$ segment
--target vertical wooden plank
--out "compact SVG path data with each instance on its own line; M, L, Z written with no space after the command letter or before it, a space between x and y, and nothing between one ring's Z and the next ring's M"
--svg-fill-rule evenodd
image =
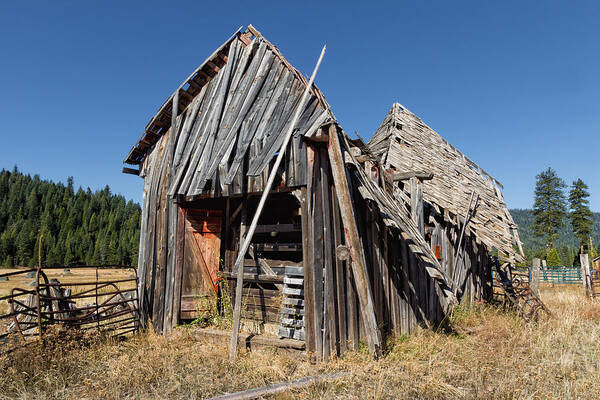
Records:
M382 272L381 277L382 277L383 295L385 309L384 311L385 321L388 331L391 331L395 321L395 308L392 299L393 297L390 293L390 288L389 257L389 246L388 248L389 238L387 228L383 225L382 237L381 242L382 248L381 261L380 263Z
M464 238L463 244L464 248L462 258L464 262L464 273L465 281L464 285L465 289L463 296L469 302L473 302L472 293L472 278L471 259L470 255L471 249L471 240L470 236Z
M351 196L350 185L344 165L344 160L336 126L331 123L329 131L329 145L328 150L333 178L336 188L346 239L349 246L352 268L361 310L364 317L367 333L367 339L370 352L373 356L379 356L381 348L381 335L377 323L367 269L359 236Z
M314 154L311 147L307 146L307 154L309 170L308 175L307 187L303 187L301 191L301 214L303 245L304 286L305 336L306 348L310 358L315 353L316 349L315 327L314 302L315 298L314 285L313 243L312 224L311 212L312 208L312 170L314 162Z
M332 222L331 188L329 182L329 164L325 147L320 147L320 157L321 188L322 200L323 223L324 268L325 272L324 281L325 294L324 327L326 331L324 335L324 355L326 360L329 354L337 354L339 348L337 334L336 302L335 301L335 278L333 268L334 257L333 256L333 237Z
M231 237L231 231L230 227L232 222L231 219L231 198L227 196L225 207L225 212L223 218L223 225L221 229L221 243L220 256L219 271L224 272L229 272L229 261L230 253L229 249ZM219 288L218 300L219 304L219 311L222 316L224 312L223 305L223 297L228 295L228 293L224 293L223 287L228 283L224 282L220 283Z
M173 295L174 299L171 324L174 326L179 322L179 317L181 301L182 269L183 271L184 243L186 210L182 207L178 207L177 227L176 246L176 253L174 269L174 290Z
M428 279L429 284L428 289L429 293L428 298L428 313L432 321L436 323L441 319L438 313L439 309L438 289L434 280L426 276ZM435 257L442 264L441 226L434 218L433 220L434 228L431 237L430 245Z
M173 315L174 291L175 281L175 268L176 249L177 219L177 206L173 200L167 199L168 217L168 232L166 273L165 286L165 294L163 322L163 330L165 334L169 334L172 330L174 326L172 323Z
M369 245L371 247L372 267L373 274L374 300L378 325L381 326L385 324L384 319L384 305L382 289L381 263L380 230L377 221L377 212L372 208L368 211L369 218L366 229L371 233L367 236Z
M422 188L422 184L421 180L415 177L411 177L409 181L410 189L411 215L412 220L413 220L422 236L424 237L424 218L423 205Z
M335 258L335 271L336 289L337 311L339 345L340 354L343 354L347 349L347 345L348 335L347 331L345 303L346 303L346 294L344 288L345 279L344 274L343 261L336 257ZM334 248L336 248L342 244L341 221L341 217L339 213L339 207L335 192L335 187L332 186L331 189L333 227L334 233Z
M314 267L313 278L313 282L315 295L314 300L315 330L315 340L318 358L322 360L324 356L323 329L324 329L323 311L324 303L323 294L324 290L323 281L323 270L324 264L323 255L324 225L322 207L322 190L320 168L320 155L318 149L315 149L313 184L314 197L313 195L314 206L312 210L313 232L313 263Z
M384 243L386 255L386 262L388 278L387 291L390 310L390 331L396 336L400 334L399 292L398 285L399 274L396 250L396 242L394 234L391 230L386 229L386 238L384 239Z
M141 217L140 237L138 255L138 275L137 292L139 313L142 326L145 326L146 322L146 317L145 310L146 312L145 297L146 271L148 267L147 262L146 250L147 242L149 241L148 236L148 210L149 206L148 195L148 186L149 178L145 177L144 178L143 205Z
M231 344L229 358L234 359L237 354L237 334L239 333L241 314L244 268L244 264L242 261L236 271L232 271L236 274L236 286L234 302L234 321L233 332L234 338ZM245 232L247 220L247 207L248 199L246 195L243 200L242 212L240 224L240 244L238 254L242 251L242 244L245 239Z
M449 255L448 249L449 251L448 236L448 230L444 223L440 225L440 229L441 253L442 257L440 265L441 265L443 270L447 276L452 277L451 271L449 271L449 265L448 261ZM448 285L451 285L450 281Z
M407 314L403 285L403 274L402 276L403 262L400 252L400 239L397 233L390 232L390 236L392 248L391 257L389 263L394 266L394 273L393 278L391 281L392 285L390 290L392 295L392 299L395 309L395 328L394 332L397 336L406 333L406 312Z
M418 291L419 289L415 267L416 263L414 256L408 247L408 240L411 240L404 231L402 234L402 249L403 259L406 260L406 274L407 290L409 302L409 321L408 325L409 333L413 332L421 318L420 302L420 297Z
M530 286L532 291L534 294L539 296L539 277L540 273L541 261L539 258L533 258L530 276L531 276L530 282Z
M380 326L381 318L380 307L381 303L379 299L379 288L378 284L379 278L379 273L376 256L374 242L374 233L373 214L370 203L367 200L364 215L364 220L359 219L357 226L358 227L359 237L361 236L361 231L364 231L364 237L367 244L364 248L364 256L366 260L366 266L370 273L369 276L371 279L369 283L372 291L374 308L378 326Z
M416 290L416 302L419 310L420 318L425 321L424 315L428 313L429 299L428 291L429 279L418 267L418 261L413 253L409 252L410 267L413 284ZM422 191L422 182L417 177L411 177L409 181L411 209L411 217L422 236L425 238L424 217Z
M486 245L482 242L479 249L480 267L481 292L481 297L480 297L482 301L488 301L487 294L487 256Z
M479 246L474 238L472 241L472 259L473 281L473 299L478 301L481 300L481 296L480 273L480 269Z
M454 225L448 224L446 230L447 262L447 268L448 274L447 276L451 277L452 281L450 284L454 291L456 282L454 278L456 274L454 262L455 257L454 250L454 244L455 230Z
M491 301L493 294L493 284L491 266L489 254L486 246L483 244L483 267L485 272L484 277L485 277L484 286L484 301Z
M401 264L400 273L401 271L401 285L403 297L403 306L402 313L403 311L402 324L403 322L402 334L409 334L411 331L411 322L412 317L411 304L411 295L408 282L409 278L408 270L409 272L408 254L405 241L401 234L399 237L399 249Z
M163 304L164 309L163 313L163 332L167 334L171 332L173 328L172 320L173 318L173 312L175 277L176 240L177 228L177 205L168 195L168 190L171 183L171 177L175 175L173 161L175 153L175 147L177 142L179 131L179 126L183 126L184 118L183 113L179 118L180 123L178 127L177 114L179 103L179 88L174 95L173 106L175 112L172 112L171 131L169 135L169 140L167 160L168 160L168 169L165 178L165 186L162 195L165 201L167 210L167 219L165 223L167 228L166 236L166 252L164 301Z
M359 330L360 324L357 306L357 295L352 274L351 260L344 261L346 280L346 299L347 319L348 339L349 345L352 350L358 350L359 346L359 341L360 335Z
M164 309L166 284L168 241L168 210L167 201L164 190L165 180L164 174L161 178L159 193L160 199L158 200L160 209L158 214L157 239L158 250L157 254L156 283L154 287L153 322L156 331L162 333L164 326Z

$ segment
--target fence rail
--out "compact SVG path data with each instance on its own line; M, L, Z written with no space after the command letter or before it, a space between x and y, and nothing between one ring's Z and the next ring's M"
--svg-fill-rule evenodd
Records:
M0 295L0 338L0 354L12 351L34 342L30 339L41 339L51 325L59 325L63 328L84 332L93 330L113 336L123 336L138 330L140 325L137 292L137 271L134 267L116 266L53 266L44 268L21 269L0 274L0 282L8 294Z
M553 267L540 269L538 275L540 283L567 284L582 284L582 279L583 275L580 266L574 266L570 267L566 266L564 267ZM531 279L531 272L530 273L530 281Z

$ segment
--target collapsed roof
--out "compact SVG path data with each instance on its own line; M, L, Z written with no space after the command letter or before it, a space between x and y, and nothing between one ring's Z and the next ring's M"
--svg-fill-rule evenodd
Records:
M482 242L490 248L495 248L510 259L520 260L522 255L521 243L518 234L517 227L505 204L501 190L502 186L499 182L444 139L417 116L396 102L368 144L369 149L385 168L401 172L418 171L433 173L433 179L423 182L423 199L447 220L461 223L468 209L472 193L479 196L479 202L475 212L467 227ZM404 193L399 193L407 203L409 188L405 188Z

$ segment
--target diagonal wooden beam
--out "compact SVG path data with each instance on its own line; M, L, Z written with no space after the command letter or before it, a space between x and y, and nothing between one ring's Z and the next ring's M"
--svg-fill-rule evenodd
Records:
M350 194L350 184L344 166L344 160L335 124L331 124L329 128L329 139L328 152L335 189L340 209L346 242L349 246L352 270L361 310L364 314L365 329L370 353L375 357L380 356L381 346L381 335L377 322L364 254L361 244L352 201Z

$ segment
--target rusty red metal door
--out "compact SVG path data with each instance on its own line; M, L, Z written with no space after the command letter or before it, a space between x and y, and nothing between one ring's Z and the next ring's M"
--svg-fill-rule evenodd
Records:
M197 311L206 309L212 297L216 296L218 287L218 274L220 259L222 211L218 210L196 209L190 209L186 210L182 285L180 315L181 319L192 319L197 317Z

